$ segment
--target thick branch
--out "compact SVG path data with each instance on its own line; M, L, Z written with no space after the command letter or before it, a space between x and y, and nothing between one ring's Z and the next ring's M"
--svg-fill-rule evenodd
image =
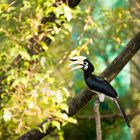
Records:
M101 76L106 77L108 81L109 81L113 80L116 75L121 71L128 62L135 54L140 48L140 32L138 32L133 38L130 42L129 40L129 42L123 50L114 60L104 71L101 75Z
M101 75L102 77L106 77L107 80L110 81L122 70L127 63L135 54L140 48L140 32L138 32L127 45L122 51L114 60L103 72ZM68 102L69 108L69 114L67 115L71 116L75 114L84 106L88 103L94 94L87 88L81 92L81 93L74 97ZM33 129L29 131L19 138L19 140L30 140L30 139L34 140L38 140L40 139L35 139L33 134L40 135L42 136L42 138L50 133L55 128L51 127L45 132L47 133L43 134L40 132L39 131L36 133L37 130ZM40 124L41 128L44 122Z

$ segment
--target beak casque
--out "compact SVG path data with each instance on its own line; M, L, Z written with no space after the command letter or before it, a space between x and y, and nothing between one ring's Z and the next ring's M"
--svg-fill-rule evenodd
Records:
M79 69L83 67L83 61L87 58L84 56L74 56L76 57L70 58L71 63L67 66L70 67L73 65L77 65L77 66L72 68L70 71L77 69Z

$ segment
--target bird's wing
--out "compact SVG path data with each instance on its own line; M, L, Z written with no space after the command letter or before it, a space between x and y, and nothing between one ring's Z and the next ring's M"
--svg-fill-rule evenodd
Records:
M88 86L91 90L93 90L103 93L108 96L111 97L116 98L117 97L117 93L116 92L109 82L102 78L98 76L93 75L92 77L87 78L86 82Z
M130 125L127 117L124 110L119 101L117 97L117 94L115 90L111 85L109 82L102 78L98 76L94 76L94 75L90 77L87 79L87 84L91 90L93 90L103 93L108 96L111 97L113 97L115 102L117 105L117 106L119 109L128 127L130 127Z

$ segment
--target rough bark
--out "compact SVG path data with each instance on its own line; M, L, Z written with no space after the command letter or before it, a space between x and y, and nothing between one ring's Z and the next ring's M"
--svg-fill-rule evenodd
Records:
M94 104L94 108L93 109L95 113L95 117L96 127L96 139L98 140L102 140L102 132L101 125L101 121L100 117L101 119L99 109L100 103L99 99L97 99Z
M140 48L140 32L138 32L129 42L119 55L115 58L113 62L104 70L100 76L104 77L110 82L124 67L128 62L136 53ZM70 100L69 100L68 104L69 108L69 114L67 115L71 116L75 114L84 106L88 103L94 94L87 88L85 88L82 92L77 95ZM47 133L43 134L41 132L34 129L31 130L26 133L20 137L19 136L19 140L39 140L39 139L35 139L35 135L40 135L40 139L46 136L55 129L54 128L50 126L46 132ZM42 126L47 120L45 121L39 125L39 127L43 127Z
M128 62L135 54L140 48L140 32L138 32L133 38L133 39L129 41L125 48L123 50L114 60L108 67L108 68L104 70L104 71L101 75L101 76L106 77L109 82L119 73Z

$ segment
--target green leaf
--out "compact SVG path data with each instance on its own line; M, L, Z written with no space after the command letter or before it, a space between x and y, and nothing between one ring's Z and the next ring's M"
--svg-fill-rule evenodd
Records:
M68 122L75 124L77 123L77 120L75 118L69 117L68 120Z
M28 60L29 60L30 62L31 58L29 54L26 49L22 48L21 50L20 48L19 54L21 55L23 59Z
M64 15L68 22L69 21L72 19L72 10L67 6L65 6L64 9Z
M4 111L3 118L6 122L7 121L11 120L12 116L12 115L10 111L5 109Z
M61 105L60 103L60 108L68 113L68 105L66 103L62 103Z
M61 124L59 121L53 121L52 124L52 126L54 126L59 130L61 130L61 126L60 128Z
M41 132L42 134L43 132L43 130L39 127L37 127L33 128Z
M40 62L42 66L45 66L46 62L46 58L45 57L41 57Z
M72 27L71 24L67 23L64 23L63 25L65 29L67 29L70 33L72 31Z
M41 44L43 49L46 51L48 50L48 47L46 43L42 41Z
M50 122L47 122L43 124L43 133L46 133L46 131L50 125Z

